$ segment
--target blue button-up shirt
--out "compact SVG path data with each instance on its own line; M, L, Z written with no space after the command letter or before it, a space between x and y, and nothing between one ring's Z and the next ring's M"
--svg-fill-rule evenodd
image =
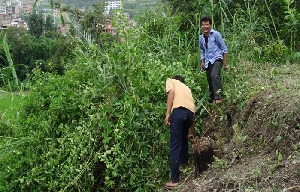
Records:
M223 54L228 52L227 47L221 35L221 33L212 29L211 28L210 33L208 39L208 44L206 49L205 37L204 39L204 34L201 35L199 39L199 46L201 50L201 62L204 58L205 60L205 68L207 68L209 63L213 63L212 64L218 59L223 59Z

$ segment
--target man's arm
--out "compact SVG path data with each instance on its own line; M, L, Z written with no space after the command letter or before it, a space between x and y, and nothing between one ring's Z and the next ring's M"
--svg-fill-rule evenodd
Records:
M224 70L227 70L228 69L227 60L228 50L224 40L222 37L221 33L220 32L216 32L216 42L219 48L222 50L223 54L223 58Z
M165 124L168 126L170 126L170 115L173 103L175 92L173 89L170 89L168 93L167 104L166 115L165 120Z
M228 69L227 60L228 54L226 53L224 53L223 56L224 70L227 70Z
M199 47L201 51L200 55L201 59L201 61L200 68L204 68L205 66L205 58L204 60L205 56L205 50L203 46L203 42L202 44L203 38L202 40L200 35L199 42Z
M200 70L201 68L204 69L205 67L205 59L202 59L201 61Z

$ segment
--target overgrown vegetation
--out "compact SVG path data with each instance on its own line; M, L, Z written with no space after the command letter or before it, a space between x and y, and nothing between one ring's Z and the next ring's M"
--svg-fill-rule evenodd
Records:
M33 68L26 85L30 92L22 101L22 105L19 111L18 121L2 121L0 129L0 191L157 191L169 177L168 143L169 131L163 124L166 97L165 90L165 80L176 74L185 75L187 84L191 87L197 104L197 132L213 132L207 125L216 125L215 128L224 127L224 110L208 103L206 75L199 73L199 54L198 50L199 16L207 12L213 16L216 28L222 32L230 51L230 70L223 74L225 97L223 106L232 107L240 112L246 109L247 104L253 100L256 91L266 89L265 85L252 83L252 76L260 75L263 80L267 74L270 80L278 74L276 67L283 63L298 63L299 45L297 39L299 12L299 5L292 1L285 1L284 5L265 1L262 7L270 9L268 17L261 17L261 11L257 1L243 1L235 8L223 1L216 3L212 1L193 1L188 10L176 11L176 1L170 1L170 4L162 4L155 8L148 10L137 18L138 26L134 28L127 28L123 18L119 15L112 19L121 39L115 38L115 42L105 45L93 44L89 39L75 36L69 39L71 55L64 63L53 59L59 56L48 55L54 60L43 60L46 66L61 64L65 70L63 74L44 69L38 65ZM219 148L226 143L226 139L233 139L236 145L244 146L230 157L239 158L245 154L245 150L255 146L251 133L241 129L246 121L234 125L232 138L217 131L214 137ZM276 166L270 170L274 173L282 160L295 151L284 153L278 145L287 137L286 132L274 132L274 148L277 157ZM294 118L295 112L288 113L290 108L282 108L289 114L282 119L275 116L269 116L274 124L285 124L285 119ZM275 19L282 19L272 14L275 9L286 10L282 25L274 27ZM228 168L227 158L216 157L214 167L224 169ZM2 77L6 81L11 72L8 67L1 67ZM9 53L2 54L2 59L16 68L16 62L9 62ZM294 26L284 34L286 19ZM266 103L266 108L275 105L281 109L281 103ZM260 148L268 143L262 138ZM224 178L225 184L229 184L232 180ZM4 68L7 75L3 76ZM248 117L244 115L241 120ZM292 142L289 146L296 145ZM8 42L4 38L3 43ZM229 189L227 185L222 187Z
M299 143L300 135L299 112L300 108L299 101L299 79L295 78L299 73L300 64L286 65L279 67L275 67L271 64L266 64L257 68L251 68L251 63L246 63L242 66L248 68L249 77L244 83L252 87L247 94L249 98L244 105L243 110L236 109L239 106L231 105L221 106L221 109L230 111L232 121L231 126L227 124L228 119L224 118L224 112L218 108L214 107L209 109L210 114L203 126L203 135L208 136L216 141L215 159L210 169L205 172L199 177L194 179L185 180L185 185L181 186L177 191L184 192L211 191L211 190L226 191L299 191ZM281 178L289 178L287 181Z
M7 28L6 32L5 42L3 42L4 34L2 31L0 46L1 76L0 83L1 87L6 90L18 90L17 83L15 83L16 78L11 71L11 64L15 65L14 66L15 72L17 76L17 80L23 82L27 80L27 75L31 73L32 69L39 66L43 71L56 72L63 75L63 66L65 62L71 62L72 58L74 57L72 53L72 49L74 49L73 43L68 39L60 34L56 33L54 37L49 38L44 36L38 37L31 36L25 29L17 28ZM5 51L6 48L8 49L10 56L12 60L9 60ZM8 42L7 47L6 47L5 43Z

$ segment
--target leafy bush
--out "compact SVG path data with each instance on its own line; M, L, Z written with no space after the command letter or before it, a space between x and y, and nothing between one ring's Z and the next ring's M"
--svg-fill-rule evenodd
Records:
M83 190L90 191L98 189L105 190L152 190L160 187L160 183L169 177L168 144L169 130L163 124L166 97L165 90L165 80L176 74L181 74L185 76L189 84L195 89L193 80L195 76L192 67L188 64L190 56L176 55L177 51L173 54L164 48L157 52L145 48L145 41L136 41L130 34L125 42L116 44L108 50L99 50L93 46L75 50L77 57L76 63L68 66L63 76L43 72L37 68L33 72L30 93L25 100L19 123L11 138L7 138L1 145L1 171L0 185L4 191L65 191L78 191ZM184 58L175 62L175 57ZM198 98L197 91L194 98ZM155 41L159 41L159 37Z

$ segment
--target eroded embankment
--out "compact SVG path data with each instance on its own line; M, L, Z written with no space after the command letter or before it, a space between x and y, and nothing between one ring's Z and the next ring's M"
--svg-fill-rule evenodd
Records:
M267 67L256 74L248 81L256 87L249 95L248 101L242 110L237 109L237 107L224 104L221 109L215 106L212 108L204 126L204 135L215 139L215 160L208 170L204 172L195 179L192 166L190 169L190 174L186 174L182 184L178 191L288 191L300 191L300 77L300 68L298 64L293 66ZM228 123L225 112L230 112L232 122Z

